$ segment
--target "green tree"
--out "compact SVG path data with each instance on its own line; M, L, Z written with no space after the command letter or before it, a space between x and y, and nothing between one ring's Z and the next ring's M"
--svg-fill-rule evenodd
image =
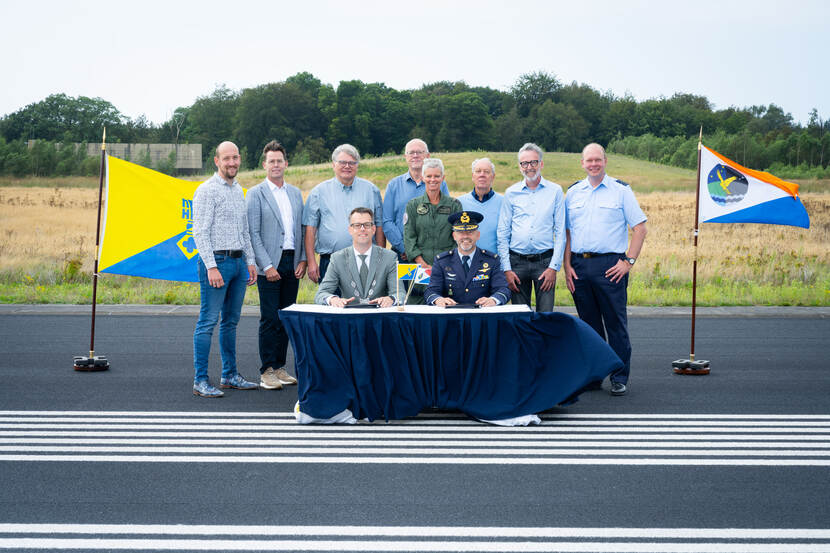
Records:
M541 71L521 75L510 89L511 94L515 100L520 116L527 117L535 106L539 106L548 100L555 102L559 101L559 96L562 86L554 74Z

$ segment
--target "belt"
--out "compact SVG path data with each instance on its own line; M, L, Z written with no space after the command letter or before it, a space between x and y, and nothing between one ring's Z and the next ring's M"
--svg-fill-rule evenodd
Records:
M294 255L295 251L296 250L290 249L285 249L287 250L283 250L282 255Z
M541 261L544 257L552 256L553 251L554 250L550 249L536 254L523 254L510 250L509 252L511 256L515 256L523 260L530 261Z
M319 254L321 260L325 259L329 259L331 256L331 254Z
M231 258L241 258L244 254L243 250L216 250L212 253L215 255L224 255Z
M611 252L607 253L587 252L581 252L579 253L575 252L571 252L572 256L580 257L585 258L589 258L609 256L614 256L621 257L625 254L621 253Z

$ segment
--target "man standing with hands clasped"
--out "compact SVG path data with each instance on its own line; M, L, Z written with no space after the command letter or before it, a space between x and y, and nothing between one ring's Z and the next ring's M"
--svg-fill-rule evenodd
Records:
M251 239L258 269L257 284L260 298L259 351L261 362L260 375L260 387L271 390L298 383L285 369L288 344L288 336L279 317L280 310L296 302L300 279L305 275L306 267L302 226L303 203L302 194L298 188L285 182L284 177L287 165L285 148L275 139L265 145L263 167L266 171L266 180L252 188L247 195L247 208Z
M246 390L257 389L257 384L246 380L238 373L236 359L236 331L247 286L255 283L257 276L254 254L249 235L246 207L242 189L236 179L241 160L237 146L230 142L223 142L217 147L214 161L218 172L198 187L193 198L193 237L199 252L197 264L200 286L200 311L194 334L194 364L195 370L193 394L210 398L222 397L224 393L210 384L208 378L208 364L213 330L220 318L219 341L222 363L220 387Z
M500 213L498 228L498 249L503 269L511 290L514 292L513 303L522 303L531 306L531 290L535 287L537 312L553 311L556 275L562 264L565 242L565 216L564 197L561 186L542 177L543 163L543 152L536 144L527 143L518 152L519 167L524 179L506 189Z
M567 286L573 296L579 317L606 340L623 362L623 367L610 375L612 395L626 395L630 369L631 347L627 326L627 294L628 274L640 253L646 234L646 218L628 184L608 176L605 172L607 161L605 150L599 144L591 143L583 149L581 164L587 175L586 179L576 182L569 187L565 202L566 208L567 243L564 258L564 267ZM632 240L628 246L628 227L632 227ZM595 382L588 388L599 389L602 382Z

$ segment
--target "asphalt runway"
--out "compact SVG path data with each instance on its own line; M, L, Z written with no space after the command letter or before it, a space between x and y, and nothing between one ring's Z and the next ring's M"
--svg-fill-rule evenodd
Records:
M208 400L191 395L193 315L103 315L96 323L96 353L107 355L113 368L98 374L72 371L72 356L88 353L89 315L1 314L0 324L0 547L12 550L297 551L830 551L830 375L826 363L830 321L825 316L730 316L698 319L696 357L712 360L712 374L700 377L673 375L669 362L688 355L690 321L658 314L630 319L634 352L630 394L612 398L606 390L584 393L577 404L545 413L540 427L500 428L477 423L457 413L426 413L416 419L349 426L298 426L293 420L296 386L279 391L231 391L222 399ZM238 330L240 372L252 379L257 373L257 317L245 316ZM211 362L211 377L218 380L219 359Z

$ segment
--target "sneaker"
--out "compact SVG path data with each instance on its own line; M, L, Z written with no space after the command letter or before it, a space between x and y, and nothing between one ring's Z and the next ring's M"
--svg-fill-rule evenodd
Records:
M272 367L268 367L261 375L260 385L263 389L272 390L278 390L283 388L283 384L278 376L277 372Z
M193 384L193 394L199 396L209 398L216 398L224 396L224 393L220 390L211 385L208 380L201 380Z
M628 390L626 384L619 382L612 382L611 385L610 394L614 396L621 396L626 394Z
M229 379L225 379L223 378L220 382L220 388L232 388L242 390L249 390L256 389L258 386L254 383L246 380L238 374L237 374Z
M287 372L284 368L280 368L275 371L277 376L282 384L287 385L297 385L297 380Z

